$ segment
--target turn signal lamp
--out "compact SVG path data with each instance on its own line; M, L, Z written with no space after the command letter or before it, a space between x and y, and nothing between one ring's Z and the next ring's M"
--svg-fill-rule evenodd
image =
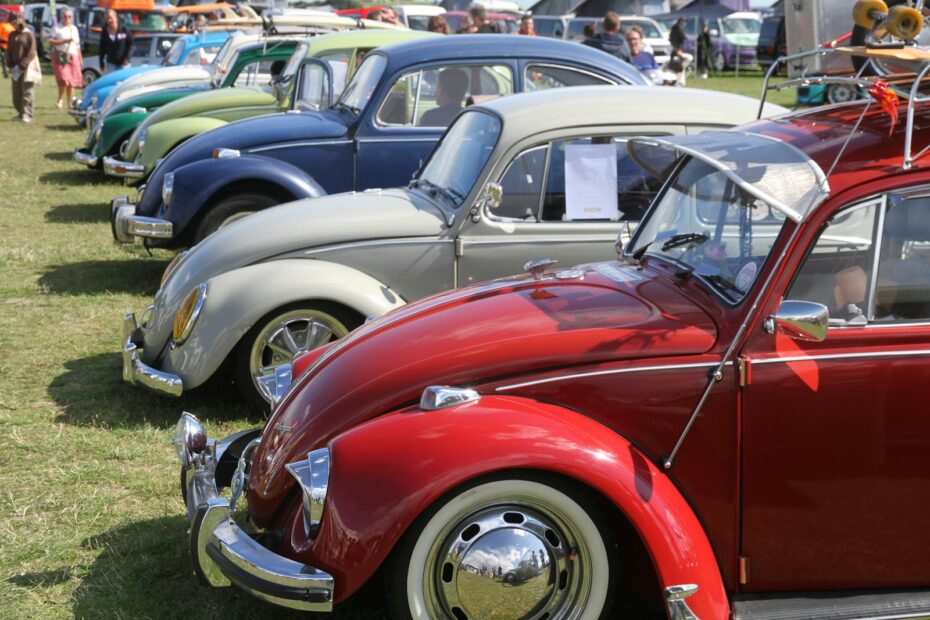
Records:
M199 315L202 309L206 294L207 289L206 284L201 284L188 295L177 312L174 323L172 337L175 345L181 344L188 338Z

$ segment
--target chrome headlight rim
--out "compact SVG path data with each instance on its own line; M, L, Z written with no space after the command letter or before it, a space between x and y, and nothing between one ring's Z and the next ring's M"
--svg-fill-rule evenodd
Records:
M301 489L303 514L304 518L305 532L308 536L312 536L322 520L324 512L330 474L331 455L329 448L321 448L309 452L306 459L287 464L286 468L297 481Z
M170 205L173 193L174 183L174 172L169 172L164 175L162 187L162 193L161 191L163 205L167 206Z
M175 446L178 458L183 467L191 467L196 463L199 456L206 449L207 441L205 430L199 420L191 413L184 411L181 416L176 426L172 442Z
M185 297L185 302L191 294L196 293L196 298L194 302L193 308L178 336L176 338L172 332L172 344L176 346L183 344L188 338L202 311L207 294L207 287L206 283L202 283ZM179 313L183 311L186 304L182 303L182 305L177 312ZM177 321L177 313L174 320Z

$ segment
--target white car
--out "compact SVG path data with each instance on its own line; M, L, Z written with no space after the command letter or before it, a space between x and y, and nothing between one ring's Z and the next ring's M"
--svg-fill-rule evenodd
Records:
M429 19L434 16L441 15L447 11L440 6L416 4L400 4L393 6L401 22L410 29L426 31Z

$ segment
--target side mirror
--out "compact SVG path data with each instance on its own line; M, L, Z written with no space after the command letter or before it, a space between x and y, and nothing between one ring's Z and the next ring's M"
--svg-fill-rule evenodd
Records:
M502 186L498 183L488 182L485 186L478 200L488 208L493 209L500 207L502 197Z
M793 339L805 341L823 341L826 337L828 329L829 311L825 305L812 302L787 300L782 302L777 311L764 321L764 328L767 333L772 334L778 332Z

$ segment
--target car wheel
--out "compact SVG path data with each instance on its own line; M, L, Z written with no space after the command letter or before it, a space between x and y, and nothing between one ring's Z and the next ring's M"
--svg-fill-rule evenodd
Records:
M859 92L855 87L843 84L833 84L826 87L826 98L829 103L833 104L849 102L859 98Z
M99 76L97 72L92 69L84 69L82 72L83 85L86 87L93 83Z
M221 228L260 210L280 204L280 201L267 195L250 193L248 194L239 194L227 197L209 208L198 225L192 245L198 243L210 234Z
M726 56L723 51L718 51L714 54L713 61L713 66L714 70L718 73L723 72L727 67Z
M348 319L328 304L316 302L301 302L280 308L270 313L257 322L244 337L239 347L236 365L236 382L243 396L248 400L265 408L271 403L270 394L264 386L269 384L273 385L275 374L284 364L290 364L296 356L343 337L350 331Z
M548 477L493 480L459 490L441 500L410 527L392 557L393 570L388 573L388 597L393 617L406 619L517 618L570 618L585 620L609 617L616 577L615 538L597 498L585 490Z

